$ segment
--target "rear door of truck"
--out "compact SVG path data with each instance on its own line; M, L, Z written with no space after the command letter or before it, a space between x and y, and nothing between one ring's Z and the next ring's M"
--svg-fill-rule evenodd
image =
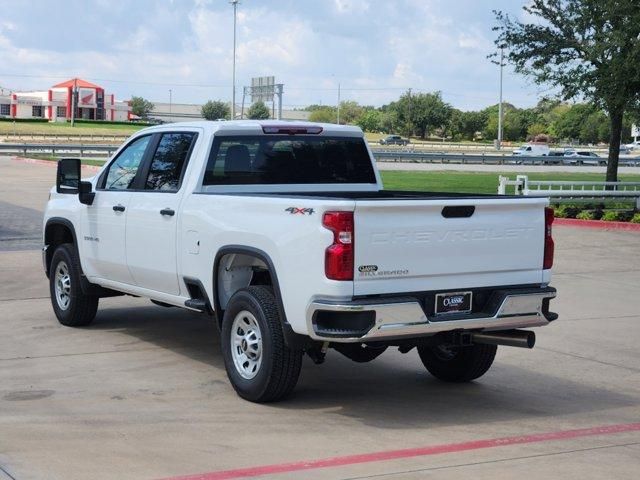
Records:
M499 197L441 198L427 199L357 200L354 218L355 233L354 295L363 295L433 291L501 286L538 284L542 282L543 268L546 199Z

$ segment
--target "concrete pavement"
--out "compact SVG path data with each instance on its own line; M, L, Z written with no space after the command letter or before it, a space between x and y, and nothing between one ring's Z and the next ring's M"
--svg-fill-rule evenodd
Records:
M59 325L52 313L39 253L32 239L34 215L41 211L54 178L53 167L0 160L0 213L0 226L19 239L0 252L0 479L151 479L382 451L640 422L640 234L556 228L556 267L553 284L560 292L553 306L561 318L549 327L537 329L538 343L532 351L501 347L492 370L478 381L467 385L445 385L428 376L414 351L404 356L392 348L370 364L354 364L332 350L320 367L305 359L300 382L292 399L274 405L255 405L239 400L227 382L220 353L218 332L209 317L175 309L158 307L145 300L126 297L103 299L94 325L73 330ZM495 447L268 475L262 478L307 479L386 478L394 479L459 478L636 478L640 463L640 431L615 433Z

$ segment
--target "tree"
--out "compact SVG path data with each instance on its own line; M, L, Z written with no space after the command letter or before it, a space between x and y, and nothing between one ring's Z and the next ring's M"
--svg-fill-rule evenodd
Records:
M406 135L414 133L418 134L421 138L425 138L436 129L443 129L447 124L451 115L452 110L451 106L443 101L440 92L411 94L409 90L394 104L399 122Z
M478 132L482 132L486 126L488 121L488 116L486 112L482 111L468 111L466 112L461 112L460 121L460 132L465 139L474 140Z
M558 116L553 125L554 134L558 139L573 140L580 140L580 129L586 120L595 110L594 106L590 104L580 103L571 106Z
M383 132L391 134L396 132L399 123L397 116L397 111L389 108L382 107L381 109L380 128Z
M363 131L368 132L379 132L381 128L382 113L380 111L373 109L368 109L370 110L365 110L355 122Z
M354 101L342 101L340 104L340 124L354 124L358 118L363 114L364 108Z
M131 110L133 114L142 118L147 118L150 112L154 109L155 105L151 102L147 100L142 97L133 96L130 102Z
M606 111L610 122L609 155L606 181L617 181L618 161L624 114L628 111L640 108L640 11L637 0L532 0L523 8L533 22L525 23L514 19L500 11L494 12L498 23L494 28L498 33L495 45L507 49L507 58L515 67L516 72L529 76L538 84L548 84L560 89L561 95L565 100L578 97L591 100L595 106Z
M271 117L271 113L268 107L267 107L263 101L259 101L252 104L248 110L247 115L249 119L268 119Z
M495 104L481 111L487 119L484 125L482 132L483 138L488 139L496 139L498 131L498 121L499 105ZM505 134L506 130L506 121L507 115L511 110L516 110L515 106L507 102L503 102L503 136L506 141L508 139Z
M220 101L214 101L208 100L201 108L201 116L207 120L230 119L230 109L228 105L224 102Z
M309 121L313 122L326 123L335 123L337 114L334 107L324 107L322 108L314 109L309 116Z

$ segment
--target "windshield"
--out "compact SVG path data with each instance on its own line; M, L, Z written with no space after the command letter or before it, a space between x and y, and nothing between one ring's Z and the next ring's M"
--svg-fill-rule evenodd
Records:
M303 184L376 183L376 178L368 151L362 138L339 137L322 137L306 135L260 135L256 136L222 136L214 139L204 178L203 185L289 184Z

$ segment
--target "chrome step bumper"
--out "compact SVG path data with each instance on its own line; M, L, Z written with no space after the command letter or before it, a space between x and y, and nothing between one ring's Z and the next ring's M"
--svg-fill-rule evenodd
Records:
M447 314L428 317L417 298L395 298L391 301L351 301L341 302L318 300L311 303L307 310L307 324L310 336L316 340L347 343L382 340L397 337L420 337L453 330L476 330L493 331L544 326L555 318L555 314L544 315L544 301L556 297L555 289L547 287L534 291L527 289L521 293L512 290L498 302L494 312L487 312L467 314ZM359 312L360 325L363 319L371 323L358 331L351 331L347 328L330 330L318 325L319 316L340 318L340 313L346 314L341 322L348 325L350 314L354 319Z

